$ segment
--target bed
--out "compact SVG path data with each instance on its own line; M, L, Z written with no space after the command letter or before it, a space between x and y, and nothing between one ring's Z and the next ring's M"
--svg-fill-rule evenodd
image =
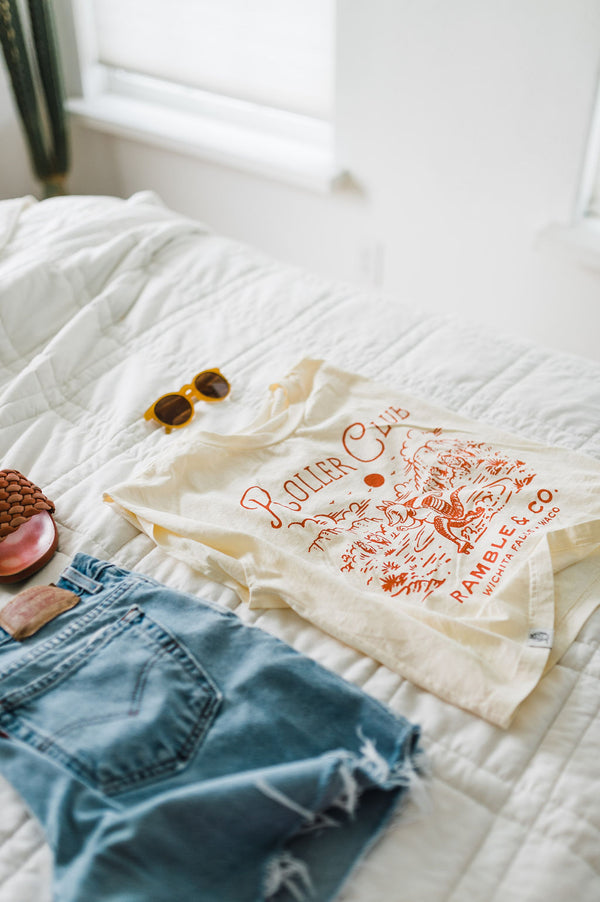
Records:
M20 198L0 203L0 466L23 471L55 501L60 550L39 577L51 582L76 552L83 551L226 606L245 620L271 632L420 725L430 772L423 791L416 791L340 895L340 902L558 902L570 897L586 902L600 899L600 609L589 618L571 646L520 707L508 730L497 727L432 695L286 609L248 609L232 591L168 555L103 501L103 493L177 438L142 417L149 404L162 393L176 389L201 368L218 366L232 383L231 395L224 404L202 405L187 429L234 433L257 414L266 387L303 357L324 359L341 368L397 386L458 413L531 439L600 459L600 364L563 354L452 317L436 315L286 266L167 209L155 195L145 191L126 200L108 197ZM13 788L0 779L0 902L40 902L51 899L51 857L42 832ZM10 599L18 587L0 587L0 606Z

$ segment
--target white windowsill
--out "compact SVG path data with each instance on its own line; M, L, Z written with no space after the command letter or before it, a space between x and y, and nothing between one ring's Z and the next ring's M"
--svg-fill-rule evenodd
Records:
M573 261L587 269L600 272L600 217L588 215L582 218L579 222L569 225L554 224L547 227L539 234L538 239L540 246L558 250L569 257Z
M329 144L321 138L311 141L293 134L277 134L275 129L264 129L247 125L243 120L237 121L146 101L130 96L121 96L107 92L94 92L91 96L67 99L67 110L85 126L108 133L199 158L208 162L230 167L321 193L329 192L345 183L346 175L335 163L332 140Z

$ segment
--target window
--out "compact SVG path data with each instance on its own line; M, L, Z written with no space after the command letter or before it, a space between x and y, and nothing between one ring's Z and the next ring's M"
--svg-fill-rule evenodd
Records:
M557 250L576 262L589 272L600 272L600 84L597 90L595 106L587 137L585 152L579 178L579 183L572 211L568 221L551 224L541 231L539 237L541 247L546 247L553 253Z
M334 101L334 0L172 0L167 5L156 0L74 0L71 4L80 70L79 91L70 91L69 109L89 125L261 173L318 188L329 188L336 178L332 117Z
M595 175L593 179L584 210L584 215L596 218L600 220L600 125L595 135L593 160L596 165Z
M599 84L594 112L590 126L586 153L581 176L579 192L574 217L577 223L584 219L589 218L596 219L600 217L600 86Z

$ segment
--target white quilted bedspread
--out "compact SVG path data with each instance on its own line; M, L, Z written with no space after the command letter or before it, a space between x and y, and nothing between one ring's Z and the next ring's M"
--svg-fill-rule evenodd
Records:
M178 388L204 367L219 366L233 384L232 396L222 405L199 405L191 428L230 433L255 417L266 387L304 356L315 356L424 396L461 413L547 443L567 447L600 458L600 365L559 354L451 319L432 315L285 267L165 209L151 194L140 194L127 201L110 198L19 199L0 203L0 467L15 467L30 477L56 502L60 544L56 565L80 550L150 574L172 586L220 601L248 620L270 630L421 725L431 770L424 806L418 791L343 891L342 902L598 902L600 894L600 610L589 620L573 645L522 707L506 732L433 697L287 611L250 612L228 591L166 556L101 501L104 489L126 479L134 466L177 438L144 421L141 414L158 395ZM11 787L0 781L0 902L42 902L51 898L51 859L40 829ZM18 588L0 588L1 606Z

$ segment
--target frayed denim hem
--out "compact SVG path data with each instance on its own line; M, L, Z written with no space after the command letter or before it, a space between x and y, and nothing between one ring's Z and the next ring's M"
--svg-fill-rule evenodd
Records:
M361 744L358 753L340 751L326 771L315 803L310 810L262 780L257 781L256 788L273 801L298 814L301 819L296 829L287 836L278 850L267 860L260 902L330 902L339 892L346 881L394 818L402 815L398 807L408 791L414 794L417 806L424 810L427 806L424 779L427 769L417 727L401 737L390 761L378 751L376 743L359 728L357 734ZM310 834L312 842L309 856L296 853L297 840L305 840ZM329 848L319 855L319 845L330 830L338 831L338 839L328 841ZM377 804L363 817L363 803L369 796L372 802L377 796Z

